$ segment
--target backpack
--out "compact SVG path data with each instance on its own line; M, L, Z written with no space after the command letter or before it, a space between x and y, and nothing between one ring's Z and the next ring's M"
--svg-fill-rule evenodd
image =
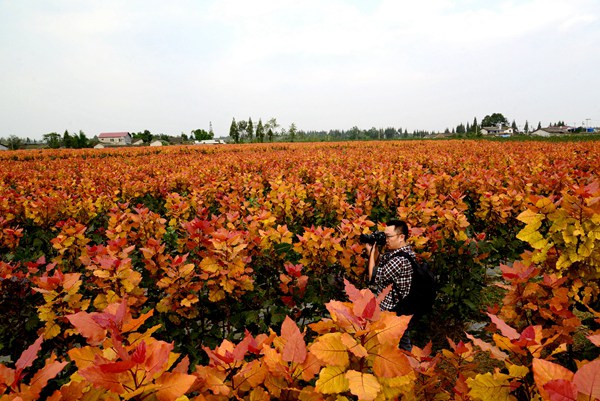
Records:
M409 292L406 297L400 300L397 304L394 310L398 315L414 315L414 319L419 318L431 312L436 296L436 279L427 262L418 263L409 253L402 251L397 255L404 257L409 260L413 269L411 285Z

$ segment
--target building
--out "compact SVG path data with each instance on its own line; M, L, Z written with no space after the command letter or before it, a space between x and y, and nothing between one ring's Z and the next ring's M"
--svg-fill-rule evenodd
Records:
M206 144L211 145L221 144L225 143L218 139L210 139L208 140L199 140L201 141L196 140L194 143L198 145Z
M4 146L5 145L0 144L0 151L4 151L9 150L8 147Z
M162 141L158 140L154 140L156 141L151 142L149 146L163 146L163 145Z
M111 133L101 133L98 137L99 142L106 144L119 145L130 145L132 142L132 138L129 132L115 132Z
M483 127L480 131L482 135L509 136L513 135L515 133L513 128L511 127L503 126L500 124L496 125L498 126L492 127Z
M548 127L539 129L532 132L531 135L536 136L546 137L562 135L571 133L575 130L571 127L564 126L561 126L557 127Z

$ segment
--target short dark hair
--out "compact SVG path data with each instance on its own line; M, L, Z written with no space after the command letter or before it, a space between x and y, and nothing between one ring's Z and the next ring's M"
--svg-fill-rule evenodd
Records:
M391 219L393 220L389 220L386 224L388 226L394 226L395 228L395 232L399 234L403 234L406 240L407 238L408 240L408 225L404 221L396 219Z

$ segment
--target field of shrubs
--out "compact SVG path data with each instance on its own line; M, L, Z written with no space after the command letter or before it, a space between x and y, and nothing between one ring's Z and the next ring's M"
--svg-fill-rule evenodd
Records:
M0 155L0 401L11 400L305 400L600 400L600 142L557 143L448 140L243 145L108 149L11 151ZM410 317L380 311L365 277L366 257L359 235L381 229L389 218L403 218L410 226L410 241L420 258L430 263L440 285L433 313L408 329ZM415 346L410 354L397 347L405 330L412 330ZM484 330L470 330L484 322Z

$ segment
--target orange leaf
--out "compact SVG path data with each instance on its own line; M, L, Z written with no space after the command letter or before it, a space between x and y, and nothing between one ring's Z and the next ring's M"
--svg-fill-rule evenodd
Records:
M561 379L572 381L574 374L569 370L555 363L542 359L535 358L532 363L532 368L534 375L534 380L543 398L548 400L549 396L544 389L545 384L552 380Z
M186 393L194 383L196 379L196 376L180 373L174 373L166 372L156 379L155 383L160 386L156 393L156 396L159 401L171 401L180 397Z
M373 362L373 372L379 377L391 378L408 374L412 370L410 362L405 354L394 344L384 344L378 349Z
M495 315L487 313L491 320L496 326L498 330L502 333L502 335L512 340L516 340L520 338L519 333L513 328L509 326L501 319Z
M376 335L380 344L388 343L389 344L397 344L406 330L411 319L411 316L402 315L398 316L392 312L385 312L381 314L380 319L373 324L372 329Z
M307 350L303 335L302 334L294 321L286 316L286 317L282 325L281 336L287 340L283 348L282 357L284 361L290 362L303 363L307 355Z
M503 361L508 358L508 354L505 353L497 347L482 340L476 338L469 334L466 334L467 338L471 340L473 343L484 351L489 351L492 357L492 358Z
M61 372L68 362L64 362L54 361L49 358L46 362L46 365L35 374L30 382L30 392L33 394L39 395L42 390L46 385L48 381L52 379Z

